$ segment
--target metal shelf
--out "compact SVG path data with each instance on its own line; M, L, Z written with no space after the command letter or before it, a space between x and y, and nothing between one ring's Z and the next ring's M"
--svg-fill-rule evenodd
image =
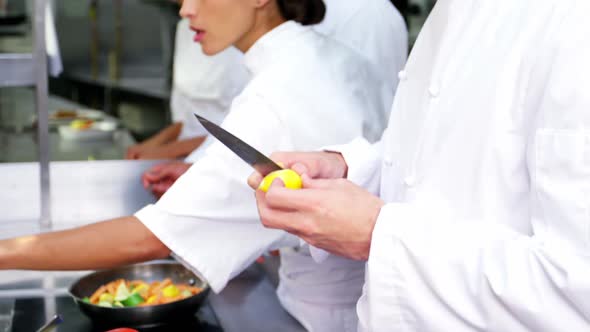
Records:
M34 67L35 67L33 54L4 54L0 53L0 71L3 75L0 75L0 87L11 87L36 86L36 80Z
M47 55L45 37L45 17L48 4L48 0L35 0L34 4L33 25L33 54L24 53L20 54L0 53L0 87L16 87L29 86L34 87L38 125L37 137L40 171L40 206L41 210L39 222L41 229L51 229L50 192L49 165L49 148L48 101Z

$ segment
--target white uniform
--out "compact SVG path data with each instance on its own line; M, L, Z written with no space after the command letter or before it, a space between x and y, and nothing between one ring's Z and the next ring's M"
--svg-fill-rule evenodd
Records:
M439 0L421 34L401 78L388 130L379 144L371 145L358 141L343 149L349 168L349 178L378 194L388 203L381 211L373 235L364 294L358 305L362 331L511 331L590 331L590 37L590 3L586 0Z
M398 80L397 74L405 64L408 50L407 31L403 17L388 0L324 0L327 8L326 16L322 23L312 26L314 30L339 42L357 52L372 63L377 74L395 91ZM193 114L198 105L193 106L178 108L179 112L189 112L186 116L190 126L198 126L204 130L198 123L194 125ZM197 149L186 158L187 162L196 162L203 154L205 149ZM242 58L231 56L225 56L231 66L242 65ZM176 67L180 70L191 67L191 58L185 57L182 67ZM211 120L220 122L225 115L225 111L218 118L212 116ZM192 40L192 32L186 33L190 35L182 37L184 41ZM234 83L242 83L244 87L248 80L239 80ZM208 145L212 143L209 137L204 144ZM197 55L192 58L199 59L204 56ZM198 87L198 81L195 80L194 88ZM231 88L240 86L237 84L231 84ZM189 70L183 73L189 74L194 70ZM224 65L218 61L213 64ZM238 74L238 78L243 76ZM217 114L220 112L211 112Z
M392 96L389 86L378 79L368 61L344 46L294 22L287 22L266 34L254 44L245 56L245 62L252 75L252 79L241 95L237 97L223 124L225 128L266 154L279 150L305 150L316 149L324 145L345 142L361 135L372 141L379 139L386 124ZM203 157L186 172L156 205L150 205L135 214L179 259L205 277L215 292L221 291L229 280L243 270L268 249L298 246L299 240L281 231L265 229L260 222L252 189L247 186L246 179L253 170L219 142L214 141ZM334 257L319 265L314 263L308 253L291 251L283 254L287 264L283 266L280 297L286 308L311 331L350 331L356 329L355 304L359 297L364 279L364 263Z
M185 139L207 135L206 131L195 119L193 113L198 112L207 118L220 124L223 119L233 100L243 89L249 79L249 74L243 63L243 53L232 47L214 56L207 56L202 52L201 45L193 41L194 33L190 28L189 19L182 19L177 25L174 59L173 86L171 98L171 110L173 122L183 122L183 128L178 139Z
M408 35L406 26L403 18L389 0L324 0L327 8L326 16L323 22L313 27L315 30L338 41L354 50L366 58L375 66L376 70L382 77L395 90L398 80L397 74L406 63L408 48Z

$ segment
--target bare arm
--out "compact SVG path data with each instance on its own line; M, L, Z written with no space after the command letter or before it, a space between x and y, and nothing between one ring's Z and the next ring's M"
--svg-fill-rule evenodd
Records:
M139 155L139 159L174 159L178 158L185 157L201 145L207 137L203 136L193 138L179 141L175 141L167 144L144 151Z
M165 128L159 132L142 143L142 145L147 146L154 147L163 145L177 140L179 136L182 129L183 124L180 122L176 122Z
M161 258L169 256L170 250L135 217L124 217L68 230L0 241L0 269L60 270L82 270L107 268Z
M145 158L144 155L153 151L156 151L167 144L173 142L177 140L181 132L183 124L179 122L178 123L174 123L143 142L129 147L126 152L125 159L157 159L159 158Z

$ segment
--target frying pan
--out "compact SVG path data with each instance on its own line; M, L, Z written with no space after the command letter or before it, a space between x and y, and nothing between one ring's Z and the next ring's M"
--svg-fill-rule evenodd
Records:
M107 270L95 272L81 278L72 285L69 291L82 312L92 320L94 324L103 327L129 326L136 327L148 327L177 322L193 318L205 300L210 290L208 284L178 262L167 260L163 261L156 261ZM90 297L100 286L121 278L128 280L135 280L140 279L148 282L161 281L168 277L176 284L188 284L204 289L200 293L179 301L153 306L117 308L100 307L83 301L83 297Z

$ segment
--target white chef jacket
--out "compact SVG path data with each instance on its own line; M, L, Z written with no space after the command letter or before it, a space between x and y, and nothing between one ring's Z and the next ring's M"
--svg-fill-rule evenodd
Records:
M398 82L397 74L405 64L408 51L408 32L403 17L389 0L324 0L327 8L325 19L319 24L314 26L315 30L334 39L358 52L372 63L380 76L395 90Z
M389 0L325 0L327 11L323 22L311 27L316 31L337 41L357 52L371 62L377 74L395 91L398 83L397 73L402 69L406 61L408 49L408 42L407 29L401 15ZM198 149L186 158L187 162L194 162L203 155L205 149ZM192 112L198 107L182 108L175 108L189 110L187 121L192 126L201 126L194 123ZM187 58L184 65L180 69L191 66L193 59ZM183 36L183 41L192 40L192 36ZM223 112L218 119L222 119L227 113ZM231 57L236 61L243 61L236 57ZM208 138L204 145L211 144ZM218 121L213 116L212 121ZM240 81L245 85L246 80ZM191 69L185 73L192 73ZM216 115L220 112L211 112ZM175 98L173 93L173 104Z
M266 154L279 150L308 150L347 141L361 135L372 141L379 139L386 123L386 114L392 100L392 93L386 83L380 81L371 68L370 63L344 46L315 32L311 28L289 21L272 30L257 41L245 55L245 62L252 75L250 83L235 101L223 124L225 128ZM150 205L135 214L180 260L203 276L215 292L221 291L229 280L243 270L267 250L298 245L298 239L281 231L265 229L260 223L253 192L245 182L252 169L218 141L214 141L200 160L195 163L155 205ZM356 330L355 304L360 296L364 277L364 263L333 257L321 264L315 264L305 248L285 250L282 256L281 281L278 294L285 307L310 331L347 331Z
M590 3L586 0L439 0L422 31L405 70L396 96L389 126L380 143L371 146L360 139L342 150L349 167L349 178L377 194L387 202L380 212L373 234L364 292L358 306L361 331L511 331L590 331L590 82Z
M190 28L190 23L188 19L181 19L177 25L174 57L173 86L171 98L171 110L173 122L183 122L183 127L178 139L185 139L207 135L206 131L195 119L193 113L197 112L217 123L221 123L234 98L242 91L249 79L249 74L243 63L243 54L232 46L220 53L213 56L207 56L203 52L200 44L193 41L194 33Z

